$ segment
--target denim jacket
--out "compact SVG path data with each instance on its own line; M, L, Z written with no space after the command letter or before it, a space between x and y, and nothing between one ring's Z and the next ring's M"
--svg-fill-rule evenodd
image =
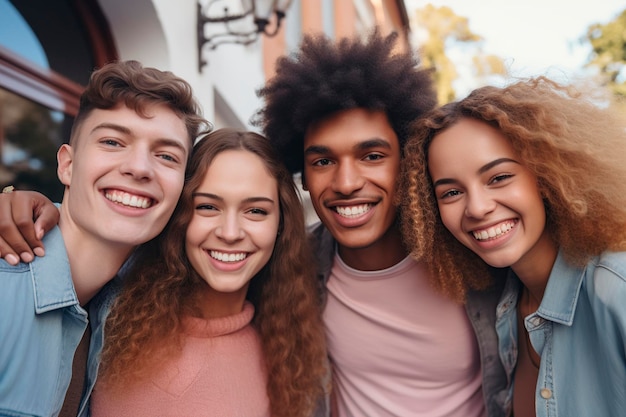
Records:
M604 254L591 260L585 267L575 267L567 263L560 252L555 262L539 309L523 320L533 346L541 358L535 400L537 417L561 417L582 416L605 417L626 416L626 252ZM497 312L497 329L500 340L500 354L508 375L512 379L517 357L517 303L521 283L511 270ZM512 388L507 395L512 399Z
M14 267L0 259L0 416L57 416L61 409L71 377L73 356L87 325L87 313L79 304L72 281L68 258L60 231L58 226L45 235L43 242L46 248L46 257L38 257L29 264L21 263Z
M84 390L79 409L78 417L90 417L89 400L95 385L100 363L100 358L104 344L104 327L114 301L121 290L121 278L118 276L104 286L99 292L91 301L89 307L89 313L91 328L91 334L86 371L86 376Z
M511 407L509 392L510 384L498 354L498 341L495 329L496 311L497 302L502 291L504 279L496 280L496 285L484 291L473 291L468 294L466 305L466 311L475 332L480 352L483 383L483 394L488 417L505 417L509 415ZM329 231L319 222L312 227L310 234L313 248L317 258L319 287L324 302L326 298L325 285L330 275L334 257L336 252L336 242Z

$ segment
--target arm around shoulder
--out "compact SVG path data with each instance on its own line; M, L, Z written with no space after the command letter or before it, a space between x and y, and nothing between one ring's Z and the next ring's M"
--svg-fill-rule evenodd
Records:
M58 208L46 197L42 194L34 191L13 191L0 194L0 256L10 264L15 265L20 261L29 262L33 260L35 255L44 256L44 248L41 240L45 234L57 224L60 216Z

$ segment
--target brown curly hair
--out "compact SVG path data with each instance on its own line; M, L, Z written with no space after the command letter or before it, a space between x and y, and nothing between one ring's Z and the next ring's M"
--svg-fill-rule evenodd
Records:
M459 301L465 298L467 290L485 288L490 280L486 265L478 256L458 242L442 224L427 165L429 146L437 134L464 118L471 118L485 122L498 129L510 142L521 159L538 179L538 184L546 209L548 230L568 260L577 265L584 265L590 258L606 250L626 250L626 117L606 103L598 103L582 89L560 85L542 76L517 82L504 88L486 87L477 89L466 98L434 110L414 124L412 135L406 146L401 175L399 200L402 206L402 227L404 236L413 256L428 263L436 280L435 285L446 294Z
M194 97L190 84L181 78L168 71L162 71L155 68L145 67L138 61L129 60L108 63L92 73L88 84L80 98L79 109L74 121L70 138L70 144L74 144L78 137L79 128L90 113L95 109L112 109L119 105L123 104L145 118L147 105L156 104L166 104L185 124L190 142L193 143L197 136L206 133L212 129L212 125L201 116L201 109Z
M188 170L187 180L179 203L168 225L161 235L141 248L127 277L124 288L115 303L106 324L106 339L102 357L101 376L110 387L120 389L150 375L150 370L169 357L175 356L181 349L181 321L195 306L194 288L205 283L192 267L185 254L185 238L187 226L193 215L193 193L200 185L210 164L217 154L226 150L241 149L259 155L277 182L281 215L278 235L271 259L250 282L247 297L256 308L253 323L260 335L269 376L267 389L273 416L308 416L316 402L325 392L324 378L327 374L325 341L311 250L307 240L302 206L291 176L280 162L267 139L253 132L243 132L230 129L220 129L206 136L195 146Z
M276 74L257 94L265 101L265 105L253 118L253 123L262 127L264 132L278 150L281 158L293 174L303 170L304 137L308 129L313 125L340 111L356 108L385 112L402 148L406 141L411 123L437 104L430 70L419 67L417 57L410 53L401 53L394 50L397 38L397 32L383 37L378 30L374 30L366 40L356 38L345 38L335 41L322 35L305 35L298 51L292 55L282 57L277 61Z

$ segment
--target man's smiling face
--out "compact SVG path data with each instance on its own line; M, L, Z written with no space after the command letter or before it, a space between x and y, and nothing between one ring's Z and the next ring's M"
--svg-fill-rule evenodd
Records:
M72 146L64 145L59 151L59 178L67 187L62 205L67 205L69 223L79 230L98 239L132 247L145 242L156 236L165 226L175 207L182 190L185 168L191 145L184 122L166 104L152 105L146 109L147 117L142 117L133 110L122 105L108 110L97 109L92 111L79 128L77 138L72 142Z
M304 141L304 174L305 188L309 191L313 205L320 219L344 250L369 248L378 244L384 245L384 237L395 222L397 207L393 204L400 167L400 149L398 139L384 112L356 108L338 112L309 128Z

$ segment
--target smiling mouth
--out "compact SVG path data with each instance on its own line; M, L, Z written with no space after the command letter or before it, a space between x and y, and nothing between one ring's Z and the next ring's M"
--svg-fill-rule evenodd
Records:
M348 218L352 218L360 216L370 211L374 204L363 204L352 206L335 206L335 210L340 216Z
M152 206L154 202L152 199L135 195L130 194L126 192L119 191L113 190L106 190L104 194L106 199L115 203L125 206L129 207L146 209Z
M500 224L485 229L472 231L471 233L476 240L480 241L484 241L498 238L508 233L514 228L518 221L506 221Z
M214 250L209 251L209 255L213 258L219 261L228 263L229 262L239 262L245 259L249 255L245 252L239 253L227 253L221 252Z

